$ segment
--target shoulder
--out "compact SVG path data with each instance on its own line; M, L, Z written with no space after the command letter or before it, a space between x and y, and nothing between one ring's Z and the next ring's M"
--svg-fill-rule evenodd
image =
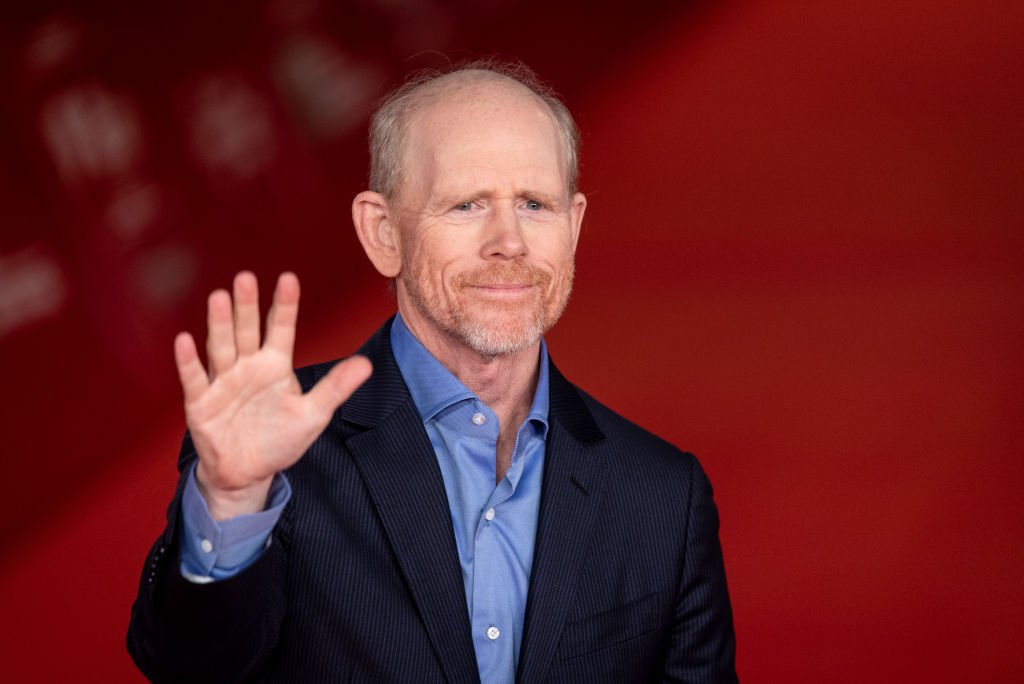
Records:
M695 456L621 415L582 390L576 389L604 436L602 447L614 454L615 460L631 466L662 471L666 470L675 471L680 474L688 474L691 469L700 467Z
M717 514L714 509L711 483L697 457L628 419L581 390L576 389L577 395L602 435L583 451L604 474L601 488L605 510L612 514L605 524L623 531L623 538L647 539L648 530L658 530L659 543L677 549L686 549L688 536L696 526L702 529L717 529Z
M664 500L666 496L675 501L686 501L696 487L702 490L707 479L696 457L623 416L567 380L552 363L551 368L551 404L552 418L566 429L578 443L585 444L588 452L607 467L612 490L627 492L651 502Z
M552 361L549 366L551 409L551 418L560 423L580 442L588 445L613 462L627 469L641 469L652 473L672 471L677 476L689 476L691 470L700 468L694 456L621 415L565 378Z

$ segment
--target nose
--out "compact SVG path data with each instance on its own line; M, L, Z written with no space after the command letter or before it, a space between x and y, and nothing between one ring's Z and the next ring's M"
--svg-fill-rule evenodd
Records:
M528 251L527 245L523 235L518 215L512 203L500 201L494 204L484 227L483 240L481 247L481 256L486 259L513 259L527 255Z

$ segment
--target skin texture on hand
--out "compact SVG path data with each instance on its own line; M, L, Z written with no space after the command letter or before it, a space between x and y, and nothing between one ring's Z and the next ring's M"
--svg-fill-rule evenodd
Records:
M296 275L285 272L279 277L267 318L265 338L261 344L257 278L249 271L235 275L232 295L224 290L213 291L208 300L207 370L202 366L193 337L185 331L175 338L175 358L184 394L186 421L199 458L196 474L197 482L215 520L263 510L274 474L294 464L324 429L336 409L370 376L372 369L368 359L357 355L337 364L308 392L303 394L293 372L293 353L300 289Z

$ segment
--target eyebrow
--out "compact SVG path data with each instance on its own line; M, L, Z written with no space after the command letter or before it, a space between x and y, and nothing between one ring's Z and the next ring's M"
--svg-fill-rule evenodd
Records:
M482 199L488 199L493 197L494 193L490 191L478 191L471 194L446 194L428 206L432 209L441 209L446 210L458 204L465 202L472 202ZM516 193L516 198L533 199L551 207L560 208L566 203L545 192L532 190L525 190Z
M447 209L457 204L465 202L471 202L490 197L492 193L485 191L480 191L470 194L456 194L454 193L443 196L434 202L430 203L431 208L440 209Z
M548 193L537 191L529 191L521 194L520 196L539 201L548 206L555 208L562 208L565 204L564 200L556 196L549 195Z

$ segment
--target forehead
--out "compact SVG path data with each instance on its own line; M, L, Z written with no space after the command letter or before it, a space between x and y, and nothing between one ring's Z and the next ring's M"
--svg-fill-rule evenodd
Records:
M542 184L547 187L535 189L551 192L564 188L565 158L558 127L547 105L531 92L519 84L486 81L467 83L448 88L433 96L411 116L406 136L405 163L407 185L417 185L429 179L432 185Z

